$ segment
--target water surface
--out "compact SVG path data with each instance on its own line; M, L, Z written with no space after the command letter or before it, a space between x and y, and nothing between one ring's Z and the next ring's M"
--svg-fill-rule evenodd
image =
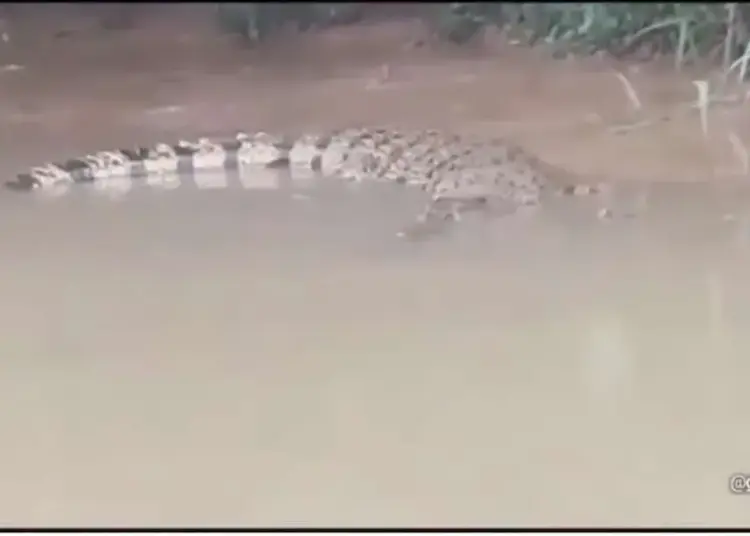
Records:
M12 524L506 525L511 524L737 524L750 521L747 498L729 495L726 481L731 472L748 470L746 416L740 388L749 371L747 258L738 224L721 220L724 213L743 205L734 193L706 195L699 186L652 195L652 216L599 225L585 202L490 224L472 218L444 238L414 245L397 241L393 234L421 205L420 197L385 187L361 190L336 187L291 192L185 188L157 193L140 188L115 202L87 190L57 198L3 195L0 199L0 238L4 249L0 275L4 406L0 418L4 430L0 517Z

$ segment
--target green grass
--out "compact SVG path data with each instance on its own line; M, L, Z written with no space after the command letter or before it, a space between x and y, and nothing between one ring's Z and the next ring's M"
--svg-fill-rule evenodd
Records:
M727 68L739 58L750 54L750 6L735 3L520 3L484 2L467 3L424 4L420 11L438 38L461 44L471 40L483 27L494 26L513 33L522 42L529 45L547 44L564 53L588 54L604 50L620 57L643 50L654 55L673 54L677 68L698 58L719 57ZM220 3L217 10L219 23L227 31L240 35L251 44L268 39L283 25L292 23L301 31L338 24L347 24L367 17L367 3ZM745 72L746 60L734 67Z

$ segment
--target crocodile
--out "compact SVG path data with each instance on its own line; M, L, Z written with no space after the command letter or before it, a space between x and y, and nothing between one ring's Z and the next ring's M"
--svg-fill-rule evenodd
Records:
M405 238L418 237L446 222L461 220L461 215L467 211L491 209L498 201L515 208L540 205L546 194L563 195L595 195L603 192L603 184L589 181L548 164L521 147L503 138L480 138L434 130L404 130L384 128L351 128L293 137L262 132L249 134L242 132L223 139L200 138L196 141L179 141L173 144L160 143L153 146L97 152L56 163L47 163L24 171L5 184L9 189L29 191L72 184L97 182L123 178L136 180L144 178L225 170L276 168L313 172L322 176L357 182L366 181L392 182L420 188L430 196L427 205L414 222L398 234Z

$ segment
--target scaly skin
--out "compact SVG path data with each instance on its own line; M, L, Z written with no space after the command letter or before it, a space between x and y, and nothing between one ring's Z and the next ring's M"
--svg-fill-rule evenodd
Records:
M158 144L153 147L104 151L36 167L20 174L6 186L19 190L30 190L80 182L104 181L116 178L144 179L148 177L225 170L286 167L292 170L301 168L327 176L354 181L389 181L420 187L430 194L431 200L414 225L400 234L407 238L421 234L419 228L436 221L459 220L463 211L491 207L498 201L514 207L539 205L545 193L584 195L600 192L598 186L588 187L576 177L543 162L521 148L500 138L478 139L432 130L402 130L386 128L353 128L321 134L306 134L292 139L266 133L240 134L224 140L200 139L196 142L181 141L175 144Z

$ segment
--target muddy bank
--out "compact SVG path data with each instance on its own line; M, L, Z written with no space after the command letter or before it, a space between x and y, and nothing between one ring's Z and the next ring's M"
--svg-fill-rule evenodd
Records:
M106 34L83 31L70 38L12 42L8 60L25 68L0 75L0 141L10 157L9 167L72 151L90 150L118 143L132 145L166 137L171 139L243 128L289 131L373 123L431 127L509 136L550 161L575 171L637 179L709 180L736 175L741 166L729 138L733 134L739 142L746 138L744 113L734 105L712 111L710 137L703 137L696 114L672 114L674 119L614 134L611 127L654 118L696 97L692 79L709 76L704 72L678 73L648 65L628 65L591 59L563 62L550 60L539 53L499 43L465 49L414 49L409 45L422 29L415 21L334 29L271 43L254 52L240 48L232 39L218 33L200 6L176 12L185 20L155 16L146 18L135 28ZM615 70L627 75L645 108L635 114Z

